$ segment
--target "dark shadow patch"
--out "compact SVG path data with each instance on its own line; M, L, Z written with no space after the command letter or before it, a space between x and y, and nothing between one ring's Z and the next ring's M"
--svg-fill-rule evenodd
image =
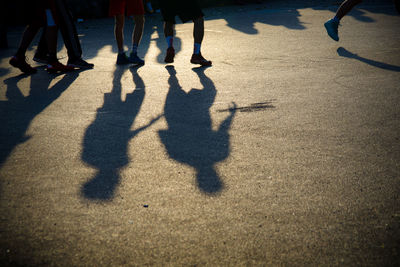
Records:
M400 72L400 66L393 65L365 58L351 52L342 47L339 47L337 50L338 55L343 57L355 59L359 61L375 67L387 70L396 72Z
M170 158L176 161L187 165L195 169L196 173L196 183L201 192L210 195L216 195L223 190L224 184L214 166L229 157L230 151L230 139L229 130L236 111L234 103L229 114L215 131L212 127L212 122L210 114L210 107L213 105L217 91L213 82L204 72L207 68L193 68L193 70L198 76L203 87L201 90L193 89L187 92L182 89L176 76L176 72L173 66L165 67L170 75L168 80L169 88L165 103L164 110L165 117L168 127L167 129L159 131L159 136L161 141L164 145Z

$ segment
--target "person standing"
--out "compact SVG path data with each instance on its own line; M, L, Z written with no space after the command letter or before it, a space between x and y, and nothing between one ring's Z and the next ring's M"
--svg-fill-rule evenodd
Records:
M58 16L58 25L64 41L67 50L68 58L67 66L71 66L77 68L93 68L94 64L89 63L82 59L82 51L76 28L71 14L68 6L65 0L55 0L55 6ZM45 30L44 30L41 36L38 47L33 60L40 63L47 63L48 59L48 49L46 41Z
M328 34L333 40L338 41L339 41L338 31L338 27L341 19L348 13L353 9L353 7L361 3L363 1L361 0L347 0L343 2L342 3L334 16L335 17L325 22L324 25Z
M47 71L52 72L65 72L74 70L74 67L66 66L59 62L57 58L57 26L56 22L58 21L54 0L45 0L31 1L27 0L23 3L26 10L26 16L28 20L28 24L22 36L17 52L9 61L10 65L19 69L26 74L33 74L37 72L37 70L28 64L25 57L27 50L40 28L45 26L46 40L49 52L48 58Z
M114 33L118 48L117 65L127 64L131 63L139 65L144 65L144 60L140 59L137 54L138 47L142 36L144 24L144 11L143 0L110 0L109 11L109 15L115 18L115 22ZM133 16L134 24L134 29L132 35L132 49L128 58L124 50L124 32L123 32L125 20L125 16Z
M203 66L211 66L212 62L207 60L202 56L201 51L201 45L203 40L204 34L204 15L197 1L197 0L163 0L159 2L161 11L164 21L164 33L168 46L166 55L165 59L165 63L174 63L175 51L173 46L174 30L174 25L176 24L175 17L178 15L183 23L192 20L194 24L193 28L194 46L194 50L190 62L193 64L199 64Z

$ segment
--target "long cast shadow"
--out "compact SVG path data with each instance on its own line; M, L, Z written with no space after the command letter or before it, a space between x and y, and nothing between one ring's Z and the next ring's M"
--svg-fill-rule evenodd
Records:
M113 199L116 188L120 181L120 170L129 163L128 151L128 142L139 133L147 128L160 118L160 116L152 120L146 125L134 130L130 130L142 106L145 95L145 84L137 72L137 68L130 68L136 88L133 92L126 95L125 101L122 101L121 96L122 91L121 78L128 68L116 66L114 73L112 92L104 94L104 105L97 110L96 117L92 124L88 127L85 133L83 143L83 151L81 157L84 162L97 169L96 175L92 178L81 187L81 193L87 199L104 201Z
M30 76L23 74L9 78L5 80L7 101L0 101L0 167L3 165L15 147L31 138L25 134L33 119L44 110L64 92L76 79L79 75L78 70L64 75L62 79L49 88L51 82L57 75L42 74L37 74ZM30 77L31 78L29 95L25 96L18 86L19 82Z
M228 157L230 153L229 129L235 114L235 108L231 108L229 114L216 131L212 130L212 123L209 109L213 103L217 92L213 82L204 73L205 68L199 68L194 70L200 79L201 83L204 88L202 90L194 89L187 93L180 86L173 66L168 66L167 69L170 75L168 81L169 85L169 89L166 100L164 110L165 117L168 125L168 129L159 131L159 136L167 151L169 156L176 161L186 164L194 168L196 172L197 184L199 188L203 193L210 194L215 194L219 192L223 189L224 185L215 169L216 163L222 161Z
M369 59L359 56L356 54L352 53L344 48L343 47L339 47L337 50L338 55L344 57L355 59L372 66L383 69L391 71L400 72L400 66L393 65Z

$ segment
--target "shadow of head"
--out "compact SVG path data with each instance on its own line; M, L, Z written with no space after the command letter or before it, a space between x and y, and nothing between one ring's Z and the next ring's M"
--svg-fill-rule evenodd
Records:
M93 178L82 186L81 191L82 194L85 198L93 200L100 200L104 201L113 199L115 190L119 182L119 175L117 169L100 169L94 178Z
M197 185L200 190L205 194L214 195L222 191L224 186L221 180L215 170L213 166L206 166L196 169L197 173Z

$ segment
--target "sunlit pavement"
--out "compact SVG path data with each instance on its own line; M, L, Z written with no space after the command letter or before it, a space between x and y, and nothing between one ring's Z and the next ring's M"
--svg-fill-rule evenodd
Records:
M145 33L138 53L147 63L142 67L116 67L116 44L113 40L113 19L88 20L78 25L85 60L95 64L95 69L58 75L48 75L42 66L36 75L26 76L9 66L8 59L16 49L22 28L11 28L9 34L10 49L0 52L0 257L2 266L42 266L245 265L325 266L329 265L394 266L399 264L400 216L399 190L400 134L400 17L390 3L361 5L340 23L340 42L330 40L322 24L333 16L336 5L308 8L264 5L207 9L206 31L201 53L214 64L211 68L197 68L189 62L192 52L192 24L177 24L176 52L175 63L167 67L163 62L166 47L159 14L146 18ZM126 25L125 44L130 45L131 25ZM59 58L66 63L66 50L60 46ZM34 50L27 53L31 63Z

